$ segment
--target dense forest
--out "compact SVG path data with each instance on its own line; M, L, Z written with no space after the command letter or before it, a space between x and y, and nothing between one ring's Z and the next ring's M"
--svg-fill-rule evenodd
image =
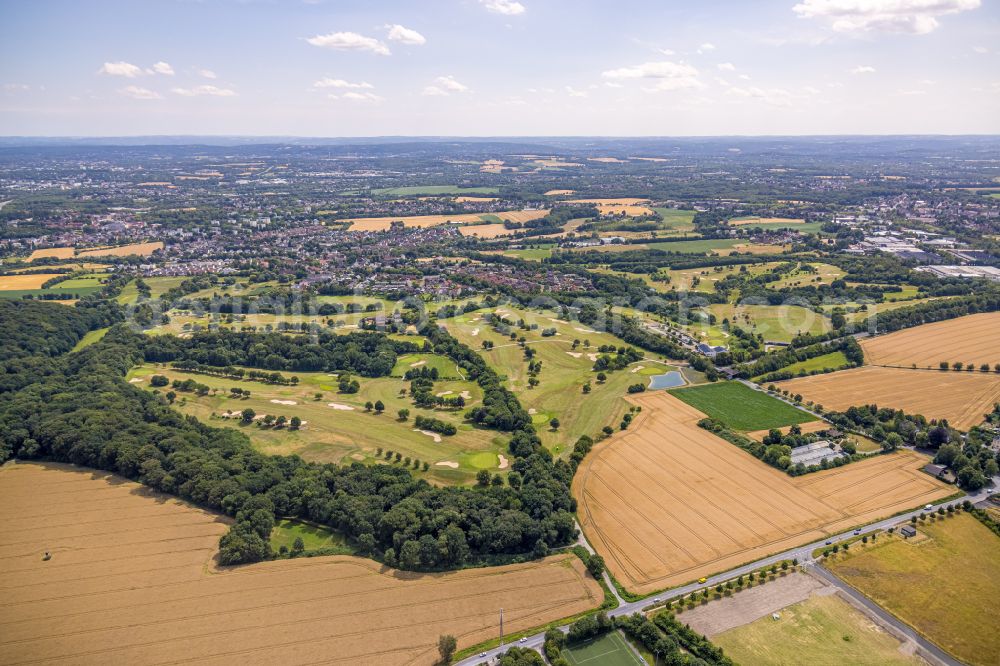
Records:
M167 337L149 338L115 325L101 341L76 353L57 355L77 342L87 329L106 322L98 316L56 304L20 303L0 309L0 327L7 373L0 389L0 463L11 458L56 460L110 471L233 517L237 520L221 541L221 561L228 564L256 561L271 556L268 537L277 517L301 517L330 527L346 535L359 551L405 569L455 568L471 562L501 562L548 554L550 547L565 545L576 536L569 488L573 470L567 462L555 462L540 444L525 410L477 354L435 327L425 331L437 352L447 354L484 388L483 405L468 415L482 425L511 433L510 452L514 460L507 484L492 484L471 488L439 488L413 478L407 470L389 466L313 464L294 456L267 456L255 451L246 436L234 429L212 427L173 411L161 395L139 389L123 381L128 369L148 357L268 365L271 352L281 347L293 359L319 359L320 367L349 366L355 372L383 370L397 343L379 334L356 334L341 341L321 338L317 350L302 341L253 334L211 333L184 340Z

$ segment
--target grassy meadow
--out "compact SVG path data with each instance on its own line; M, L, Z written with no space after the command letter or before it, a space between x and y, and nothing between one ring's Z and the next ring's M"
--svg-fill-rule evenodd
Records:
M779 621L767 615L749 624L729 630L712 637L712 641L737 663L761 666L783 666L793 664L807 664L811 666L899 666L924 664L924 660L899 652L900 641L872 623L868 618L835 595L815 596L781 610Z
M908 540L895 536L890 536L864 548L831 558L828 567L838 576L938 645L964 662L980 666L1000 663L1000 634L996 630L997 601L1000 597L1000 539L972 516L961 513L953 517L917 524L918 536Z

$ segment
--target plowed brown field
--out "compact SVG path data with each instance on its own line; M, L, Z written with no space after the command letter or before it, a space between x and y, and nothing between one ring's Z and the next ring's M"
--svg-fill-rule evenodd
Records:
M953 490L919 471L928 459L908 451L851 464L844 467L793 478L761 462L737 447L696 426L703 414L665 392L655 392L631 400L643 408L631 428L600 443L582 463L574 479L573 492L578 501L578 518L590 542L606 559L608 568L629 591L649 593L743 564L947 496Z
M810 376L777 383L778 387L821 405L825 408L841 411L851 406L874 403L880 406L901 409L910 414L920 414L929 419L947 419L952 426L964 430L982 422L995 403L1000 402L1000 376L995 373L944 372L868 366L826 374Z
M1000 362L1000 312L976 314L927 324L860 341L867 361L874 365L909 367L914 363L919 368L937 368L942 361L953 363L958 361L978 367L985 362L992 367Z
M228 528L221 518L112 475L68 466L18 463L0 467L0 568L0 664L155 664L189 662L204 664L432 664L437 657L436 643L439 634L455 634L461 649L494 636L499 608L503 607L507 632L518 631L594 608L602 602L603 592L575 556L555 556L533 563L439 574L418 574L393 570L366 559L341 556L282 560L223 570L212 565L220 535ZM50 561L41 560L45 550L53 553Z

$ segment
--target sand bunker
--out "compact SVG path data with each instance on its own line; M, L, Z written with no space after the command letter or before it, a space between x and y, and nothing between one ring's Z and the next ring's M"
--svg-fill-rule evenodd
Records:
M508 468L508 460L503 454L498 454L499 462L498 469L502 470Z
M431 431L418 429L414 428L413 431L418 432L432 438L436 443L440 443L442 440L441 436L437 433Z
M339 403L328 403L328 406L336 410L345 411L354 411L355 408L351 406Z
M295 405L298 403L293 400L287 400L271 399L270 402L275 404L286 405Z
M455 469L459 468L459 463L452 461L442 461L435 463L435 466L440 466Z

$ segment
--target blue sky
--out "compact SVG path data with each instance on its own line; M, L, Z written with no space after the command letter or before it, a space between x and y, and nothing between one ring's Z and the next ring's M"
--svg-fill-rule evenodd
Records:
M317 136L430 135L634 135L965 133L1000 133L1000 11L997 0L793 0L680 2L673 0L254 0L0 1L0 135L243 134Z

